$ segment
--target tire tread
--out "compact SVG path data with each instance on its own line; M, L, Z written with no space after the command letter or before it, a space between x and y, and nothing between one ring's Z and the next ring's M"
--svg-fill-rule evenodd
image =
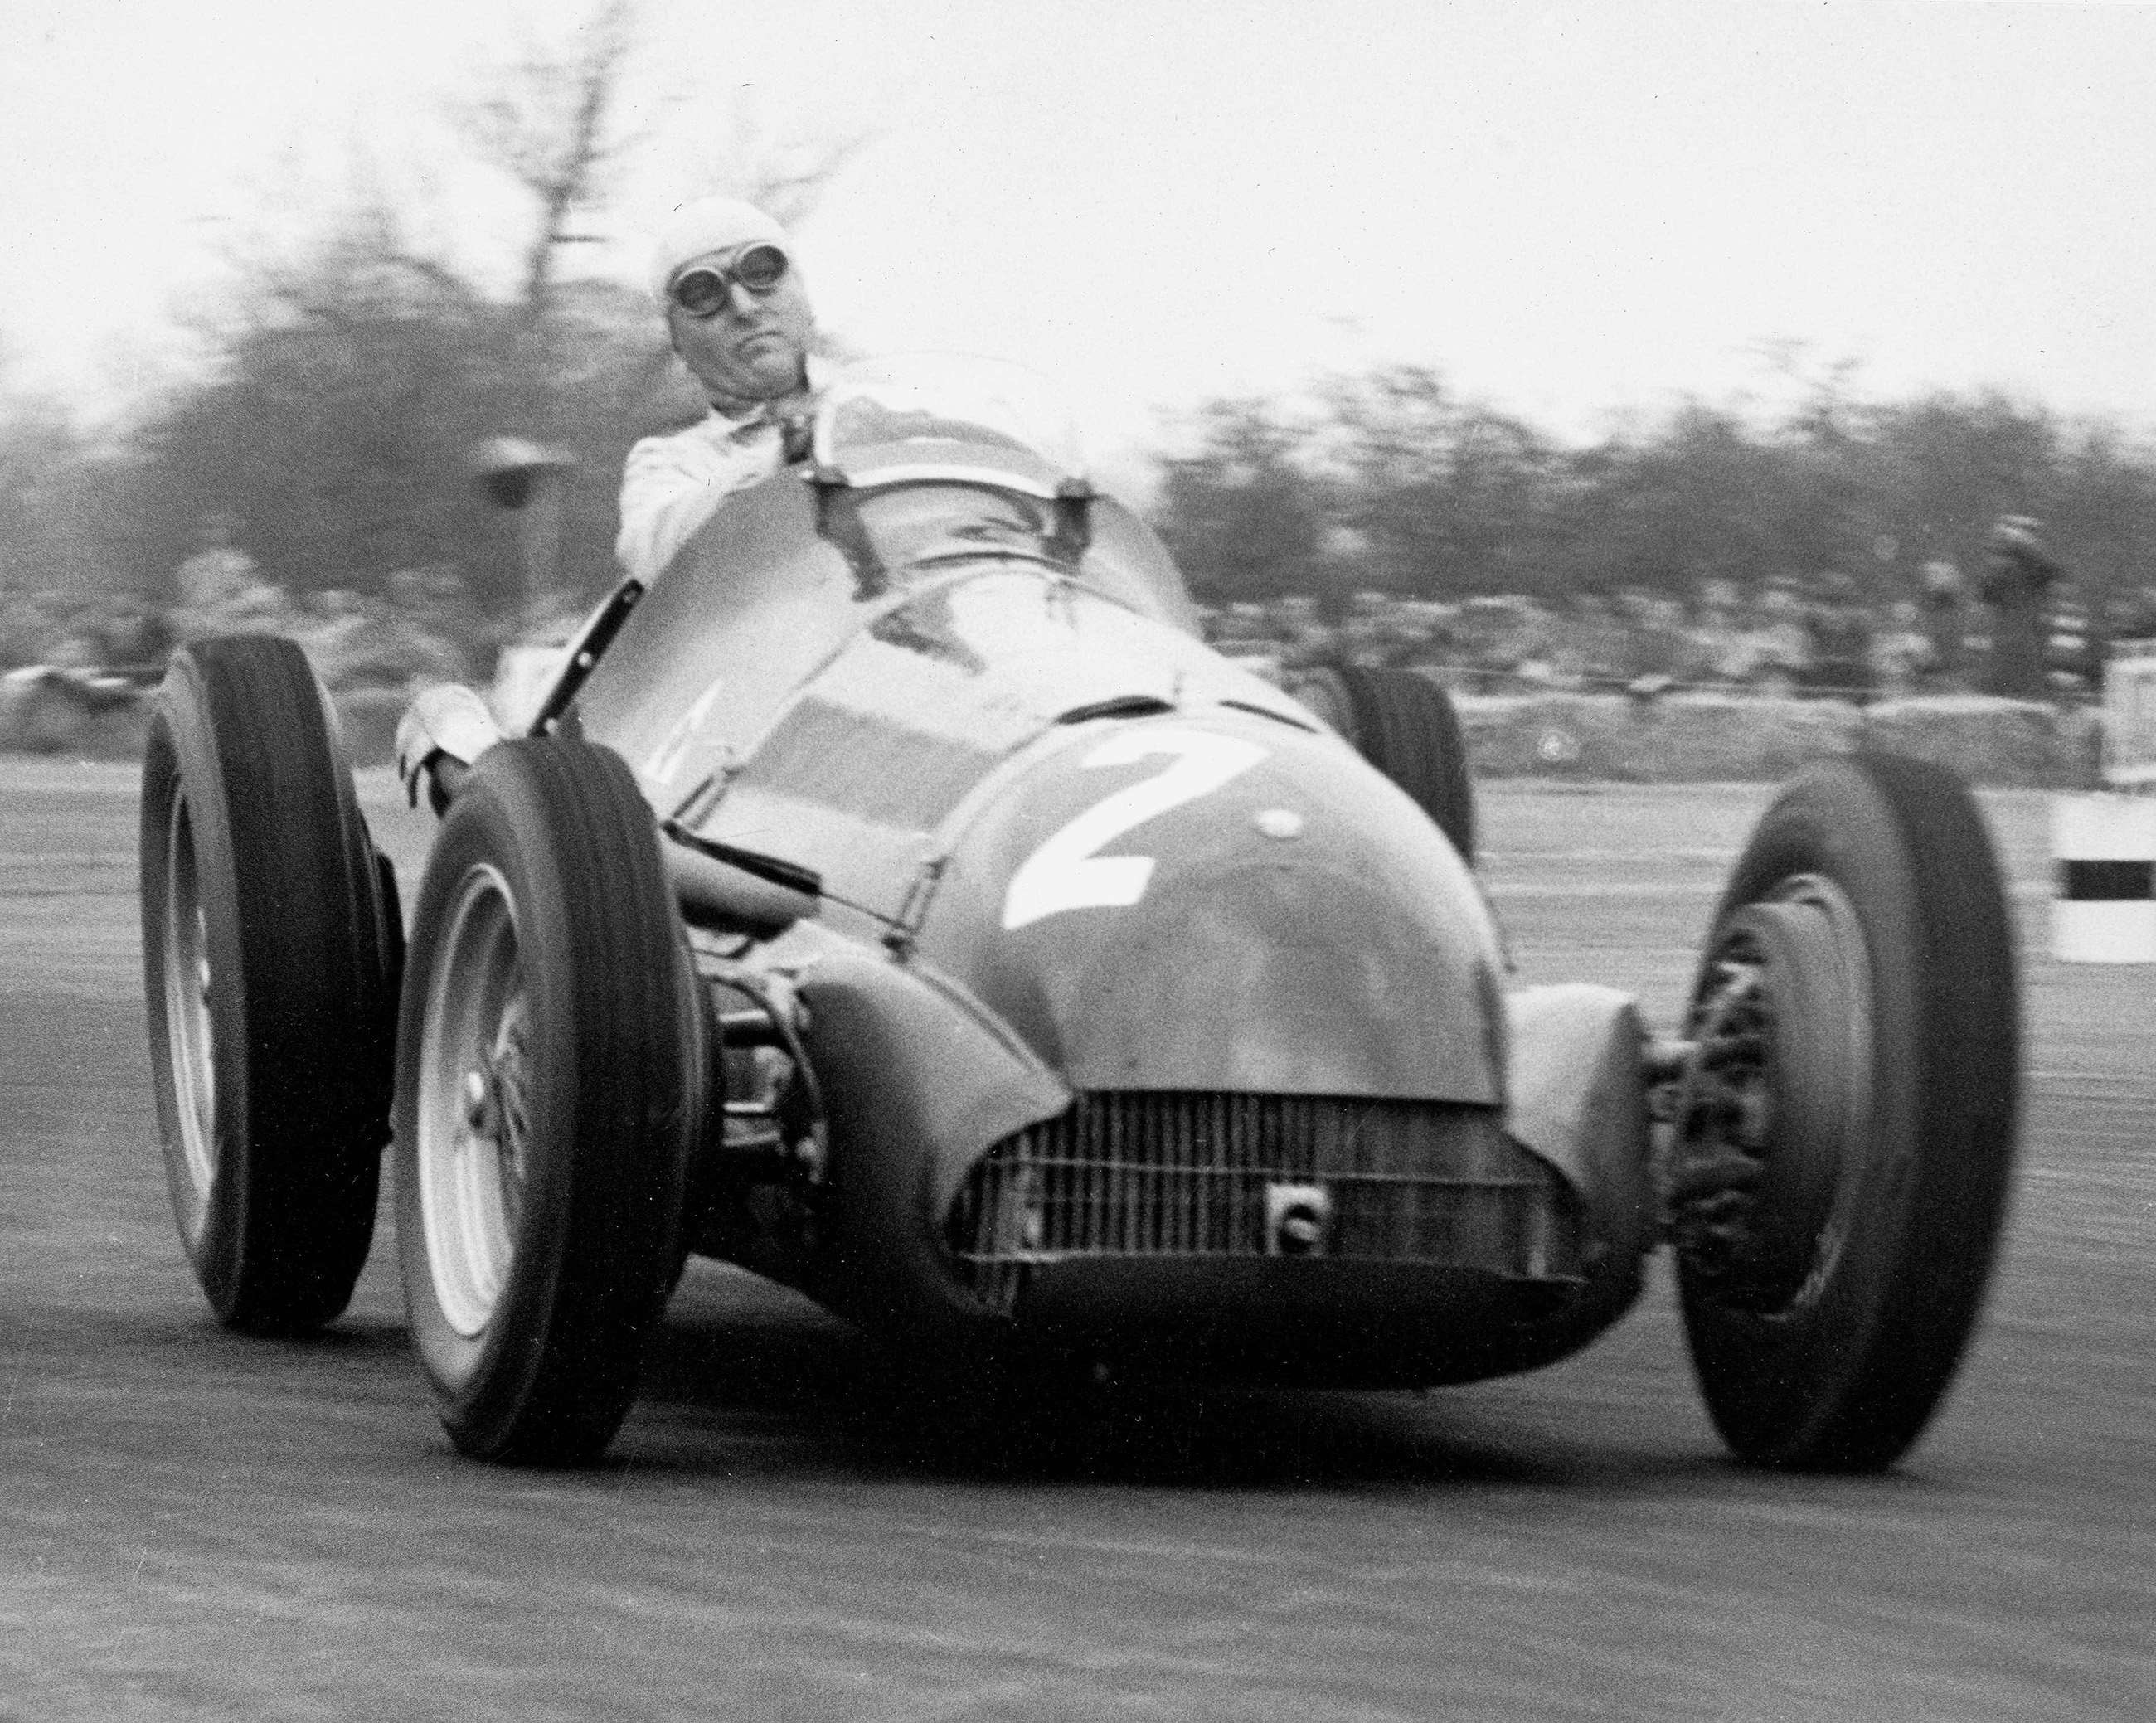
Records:
M1876 978L1896 970L1908 1021L1883 1026L1912 1056L1901 1071L1890 1054L1875 1053L1874 1081L1909 1085L1889 1114L1905 1128L1906 1141L1871 1145L1870 1153L1903 1156L1907 1173L1873 1193L1869 1267L1843 1266L1846 1290L1839 1331L1805 1313L1770 1322L1722 1310L1679 1269L1688 1339L1714 1422L1741 1458L1790 1469L1866 1473L1892 1464L1919 1438L1948 1387L1975 1328L2009 1200L2019 1114L2020 1027L2014 931L1989 835L1967 788L1943 767L1872 752L1814 767L1795 780L1761 819L1723 896L1715 923L1794 872L1843 869L1868 844L1875 898L1865 916Z
M388 1136L393 1000L381 878L328 701L302 652L290 640L262 636L204 640L182 649L167 677L146 750L142 832L146 972L155 1059L162 1062L160 964L164 825L179 787L225 833L230 877L203 883L228 896L230 936L236 944L242 1056L218 1071L220 1184L194 1264L215 1312L228 1326L259 1332L305 1331L332 1320L346 1308L372 1241L380 1151ZM160 1110L167 1135L174 1129L161 1064Z
M398 1110L400 1247L408 1302L450 1438L467 1455L514 1464L582 1464L597 1457L613 1437L634 1399L646 1339L659 1320L676 1265L690 1136L700 1084L690 977L677 910L659 852L654 818L627 767L611 749L550 736L501 743L484 758L453 804L421 888L403 994ZM481 859L501 868L518 896L519 955L545 1045L561 1053L553 1076L564 1116L539 1131L562 1160L561 1197L521 1224L509 1285L465 1377L436 1361L426 1311L432 1295L416 1192L417 1072L442 922L466 869Z
M1412 669L1348 666L1334 671L1353 715L1354 740L1362 754L1395 783L1443 830L1465 861L1473 866L1476 852L1476 822L1474 791L1463 731L1450 695L1440 684Z

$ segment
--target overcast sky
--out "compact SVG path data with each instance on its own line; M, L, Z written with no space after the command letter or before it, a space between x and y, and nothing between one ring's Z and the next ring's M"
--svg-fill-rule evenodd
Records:
M743 99L774 125L882 126L798 237L824 320L862 348L955 347L1021 358L1072 382L1115 435L1213 393L1286 387L1320 370L1411 359L1554 430L1589 434L1614 410L1769 385L1758 342L1800 340L1820 359L1857 356L1875 392L1994 385L2156 428L2156 8L2138 4L1861 3L1329 0L1028 0L1024 3L653 1L634 107L663 134L615 213L622 247L588 253L588 266L634 275L637 233L662 205L703 189L696 141ZM17 377L110 404L166 362L170 295L217 279L214 248L290 223L264 197L295 182L288 162L339 160L356 136L481 235L511 213L450 162L433 115L531 0L346 0L337 5L161 0L0 0L0 337Z

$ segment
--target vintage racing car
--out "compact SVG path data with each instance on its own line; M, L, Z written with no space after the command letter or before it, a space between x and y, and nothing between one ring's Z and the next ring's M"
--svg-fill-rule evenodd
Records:
M141 869L148 1021L167 1169L182 1242L216 1315L241 1330L306 1331L342 1310L369 1249L383 1147L394 1154L398 1252L413 1339L457 1448L498 1460L579 1462L603 1450L633 1402L643 1352L690 1252L746 1264L952 1369L1106 1367L1344 1387L1425 1387L1535 1368L1585 1346L1635 1303L1650 1253L1672 1247L1691 1349L1712 1417L1735 1453L1758 1464L1863 1470L1890 1464L1919 1436L1956 1367L1978 1313L2012 1172L2020 1069L2013 935L1985 828L1959 782L1917 762L1857 756L1807 769L1763 816L1711 920L1686 1021L1654 1037L1629 996L1587 984L1507 989L1504 942L1474 870L1474 805L1457 720L1440 687L1410 672L1328 671L1289 694L1209 649L1170 558L1137 518L1085 482L1062 421L1024 372L919 360L856 367L827 392L808 463L729 500L649 588L625 582L591 616L536 710L505 726L470 690L422 694L399 732L399 770L442 817L406 936L393 870L371 843L330 705L296 647L267 637L200 642L178 654L159 694L145 757Z

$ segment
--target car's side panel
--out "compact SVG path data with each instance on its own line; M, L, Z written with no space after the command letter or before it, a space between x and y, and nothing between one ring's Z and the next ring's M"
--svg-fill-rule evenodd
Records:
M862 624L844 559L815 535L810 493L796 476L783 475L732 497L680 551L636 608L578 694L577 708L586 734L621 751L654 803L670 811L718 765L741 759L782 702Z
M1639 1295L1643 1261L1656 1241L1657 1203L1651 1179L1649 1120L1643 1067L1645 1029L1635 999L1611 988L1571 982L1520 990L1507 996L1510 1104L1506 1126L1509 1136L1557 1167L1585 1203L1589 1238L1590 1285L1564 1319L1584 1342L1626 1310Z
M1640 1070L1645 1031L1635 999L1617 990L1586 983L1565 983L1519 989L1505 997L1512 1100L1507 1124L1510 1135L1555 1166L1606 1219L1610 1235L1621 1249L1635 1255L1647 1246L1654 1203L1647 1173L1647 1117Z
M1096 500L1091 510L1091 543L1081 567L1086 579L1136 608L1194 636L1199 631L1198 614L1164 546L1147 526L1116 500L1104 496Z

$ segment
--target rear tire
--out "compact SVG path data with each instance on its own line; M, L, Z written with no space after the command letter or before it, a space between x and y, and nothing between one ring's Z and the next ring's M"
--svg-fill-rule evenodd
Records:
M2019 1094L2018 1003L2012 930L1992 848L1977 808L1959 780L1937 767L1897 757L1861 756L1810 767L1768 809L1743 854L1710 931L1688 1033L1704 1045L1681 1101L1671 1195L1683 1313L1694 1365L1714 1423L1738 1456L1756 1464L1852 1473L1885 1469L1914 1444L1945 1392L1977 1320L2010 1187Z
M299 648L283 638L249 637L198 642L177 654L157 695L146 741L141 824L141 878L146 998L153 1076L169 1186L182 1244L213 1311L226 1325L248 1331L300 1332L333 1320L346 1307L371 1244L390 1093L394 1008L394 915L325 695Z
M583 742L551 736L508 741L488 751L459 792L434 844L413 919L400 1029L396 1120L398 1250L413 1335L449 1433L459 1451L480 1459L530 1464L583 1464L602 1453L632 1404L646 1340L658 1322L678 1264L687 1166L701 1110L703 1021L651 812L618 755Z
M1414 671L1394 668L1341 668L1312 671L1292 690L1401 789L1438 825L1470 867L1476 860L1476 807L1465 738L1450 695L1441 685Z

